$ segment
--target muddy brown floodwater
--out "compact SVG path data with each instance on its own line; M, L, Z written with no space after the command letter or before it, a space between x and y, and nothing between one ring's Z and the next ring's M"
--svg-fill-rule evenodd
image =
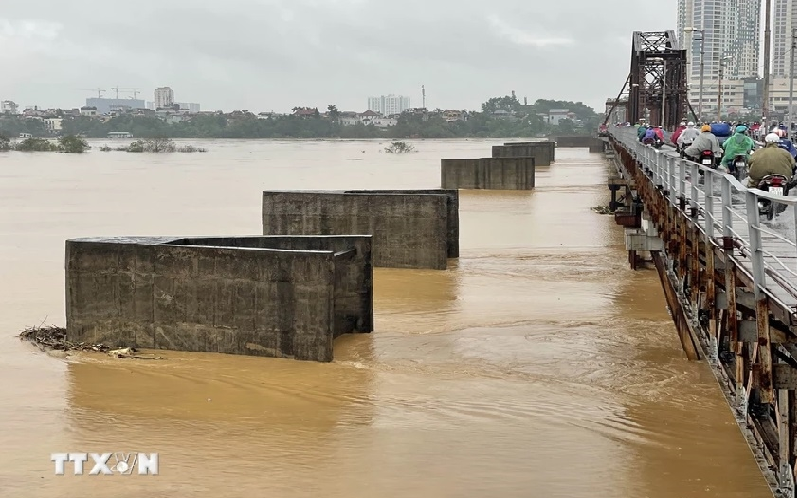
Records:
M5 497L322 497L561 497L574 498L771 497L707 365L685 361L654 271L628 270L622 230L610 217L593 213L589 207L608 204L606 160L583 149L560 149L554 166L538 168L535 192L461 191L461 259L451 260L448 271L375 270L375 332L342 337L335 343L335 363L328 364L210 354L162 352L165 361L119 360L92 355L54 359L13 337L25 325L64 323L64 239L73 237L127 235L243 235L260 233L261 189L437 188L440 157L485 157L499 140L415 141L419 153L400 155L378 153L385 144L366 141L208 141L206 154L144 155L93 151L84 155L10 153L0 156L0 496ZM55 476L50 453L67 452L159 452L159 476L71 476Z

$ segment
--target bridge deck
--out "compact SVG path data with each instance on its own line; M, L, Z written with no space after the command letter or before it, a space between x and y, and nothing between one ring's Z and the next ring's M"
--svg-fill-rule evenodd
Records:
M730 176L700 167L704 172L704 180L694 185L689 179L695 167L693 163L681 160L679 155L670 147L664 147L661 151L639 144L631 128L622 128L612 133L626 148L651 167L651 175L654 182L673 192L676 197L684 195L690 204L695 198L699 209L698 222L708 233L707 218L712 220L714 237L720 237L727 232L743 246L741 262L750 274L754 274L753 262L750 257L753 250L750 237L751 231L758 231L761 239L761 246L766 278L763 286L770 295L789 308L797 308L797 198L793 190L788 197L778 197L755 190L749 190ZM747 196L750 191L761 197L777 199L787 205L785 210L769 222L763 216L749 221L747 214ZM726 227L723 223L723 209L730 205L731 223ZM729 204L722 196L723 187L731 193ZM707 196L709 186L712 205L709 211ZM693 186L697 187L696 198Z

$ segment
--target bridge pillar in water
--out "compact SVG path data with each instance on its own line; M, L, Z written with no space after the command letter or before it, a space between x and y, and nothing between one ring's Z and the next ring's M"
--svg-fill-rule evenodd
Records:
M208 237L202 238L144 237L67 240L66 245L66 320L68 341L113 346L200 352L215 352L327 362L333 359L333 340L343 333L373 331L373 273L371 261L371 237L366 235L335 236Z
M373 265L379 267L434 269L443 270L447 269L447 258L459 258L459 206L458 191L454 189L431 189L425 190L281 191L263 191L262 218L264 235L336 235L361 234L373 236Z

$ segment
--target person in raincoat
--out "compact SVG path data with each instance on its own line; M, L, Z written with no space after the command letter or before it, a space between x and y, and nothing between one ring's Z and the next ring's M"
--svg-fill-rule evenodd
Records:
M637 135L640 142L644 139L645 136L648 129L648 127L644 125L640 125L638 129L637 130Z
M749 164L749 152L755 149L755 142L746 134L747 130L746 126L740 125L735 128L735 134L723 143L724 153L721 163L730 171L734 171L735 166L733 163L735 156L744 155Z

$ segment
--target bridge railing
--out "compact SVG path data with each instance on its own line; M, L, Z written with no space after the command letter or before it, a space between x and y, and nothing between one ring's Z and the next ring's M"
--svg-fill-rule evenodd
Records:
M610 134L628 150L639 162L651 181L668 193L668 200L675 206L679 205L679 196L687 200L697 217L697 221L710 239L720 236L734 239L741 253L750 259L757 294L767 288L768 278L787 291L793 299L789 305L797 303L797 197L776 195L754 188L750 188L736 180L732 175L681 158L673 148L666 146L659 150L639 143L633 128L610 128ZM759 213L759 201L765 199L771 202L778 212L778 206L785 210L771 221L763 221Z

